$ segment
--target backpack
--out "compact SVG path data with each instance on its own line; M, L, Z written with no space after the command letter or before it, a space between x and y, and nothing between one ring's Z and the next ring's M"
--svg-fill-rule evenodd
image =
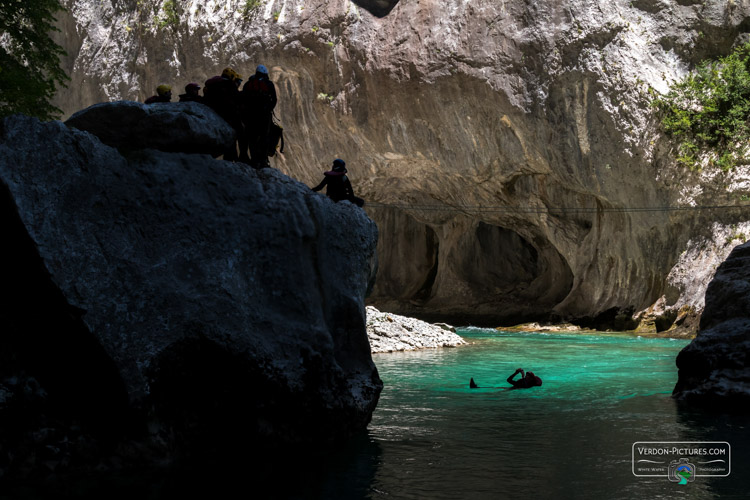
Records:
M242 90L246 105L249 110L256 110L269 111L273 110L272 101L271 86L273 85L267 78L259 78L252 76L245 84Z
M284 153L284 148L283 127L282 127L274 121L272 121L269 127L269 131L267 137L267 155L270 157L275 155L278 148L279 153Z

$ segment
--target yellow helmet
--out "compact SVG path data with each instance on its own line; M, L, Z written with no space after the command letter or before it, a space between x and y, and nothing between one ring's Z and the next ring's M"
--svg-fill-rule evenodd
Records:
M157 94L160 96L164 96L166 93L171 91L171 86L164 84L157 86Z
M230 67L226 67L222 72L221 76L230 80L230 81L241 80L242 80L242 76L233 69Z

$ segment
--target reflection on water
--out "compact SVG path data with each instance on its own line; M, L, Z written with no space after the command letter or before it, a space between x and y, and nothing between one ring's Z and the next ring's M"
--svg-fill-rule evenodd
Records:
M477 329L459 332L474 344L460 348L374 355L386 387L367 433L337 449L259 449L237 444L228 455L165 468L117 473L19 489L9 496L0 490L0 498L38 498L41 491L49 493L48 498L121 498L136 499L188 498L371 499L672 499L748 498L749 481L743 473L750 460L746 418L708 414L678 407L669 395L676 381L675 356L688 341L640 338L621 334L600 335L505 333ZM631 453L634 441L728 441L732 448L732 474L727 478L699 478L683 487L664 478L639 478L632 476ZM506 391L506 378L519 366L533 371L543 379L543 386L527 390ZM472 390L467 387L471 377L483 388Z
M665 339L650 339L621 334L600 335L505 333L483 330L461 331L474 345L459 348L375 355L375 360L386 386L369 429L370 439L380 444L380 456L368 498L584 498L711 498L733 496L746 499L748 483L737 468L747 462L747 437L743 419L711 416L679 409L669 395L676 381L675 356L688 341ZM698 441L703 440L730 441L734 474L728 478L700 478L684 487L662 478L634 478L631 467L631 449L634 441ZM505 391L505 379L518 367L533 371L545 381L542 387L528 390ZM467 383L472 376L479 385L490 388L470 390Z

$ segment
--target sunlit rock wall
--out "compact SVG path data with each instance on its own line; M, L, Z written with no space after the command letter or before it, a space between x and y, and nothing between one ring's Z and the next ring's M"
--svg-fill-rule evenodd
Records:
M145 99L160 82L180 87L191 81L202 82L230 64L247 78L259 62L268 66L279 93L278 117L285 128L287 152L272 165L308 184L317 183L333 157L345 157L357 194L366 198L380 229L380 274L371 301L397 312L511 321L531 316L594 317L613 310L662 312L699 301L714 267L739 240L725 237L748 218L742 209L628 211L632 208L734 204L748 193L747 172L687 172L674 166L671 146L658 132L649 101L703 58L725 53L746 37L750 2L624 1L620 0L560 2L403 0L395 1L151 1L80 0L68 2L69 12L61 22L73 82L58 98L66 114L100 100ZM706 259L693 263L684 258L687 252L705 253ZM706 275L696 282L679 277Z

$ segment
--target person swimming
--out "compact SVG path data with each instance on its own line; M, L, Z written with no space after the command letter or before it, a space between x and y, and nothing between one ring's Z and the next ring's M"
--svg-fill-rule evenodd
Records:
M542 379L534 374L533 372L524 372L523 368L518 368L512 375L508 377L507 382L511 384L514 387L506 388L506 390L521 389L529 388L542 385ZM472 376L469 387L473 389L481 388L476 383ZM523 377L514 381L514 377L520 373Z
M513 386L512 389L520 389L529 388L542 385L542 379L536 376L533 372L529 371L524 374L524 370L522 368L518 368L512 375L508 377L507 382ZM515 381L514 378L519 373L521 374L521 378Z

